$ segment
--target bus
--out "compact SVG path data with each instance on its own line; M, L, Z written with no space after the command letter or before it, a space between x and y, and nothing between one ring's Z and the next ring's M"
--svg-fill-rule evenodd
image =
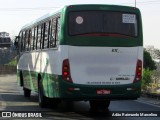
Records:
M19 83L23 88L25 97L30 97L32 91L38 93L39 107L46 107L47 103L50 103L55 106L63 100L70 101L89 101L91 109L108 109L111 100L134 100L140 97L141 89L142 72L143 64L143 44L142 23L140 10L137 8L129 6L89 4L68 5L61 8L55 12L52 12L43 16L24 26L20 31L18 37L18 43L19 59L17 67L17 74Z
M12 44L11 39L9 35L9 33L5 32L0 32L0 48L6 48L4 47L9 48L10 48Z

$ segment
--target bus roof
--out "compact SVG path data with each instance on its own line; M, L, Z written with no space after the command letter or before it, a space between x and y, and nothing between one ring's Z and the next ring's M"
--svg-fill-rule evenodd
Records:
M22 30L29 28L32 26L36 25L40 22L44 21L54 15L60 12L64 9L67 8L71 8L73 10L83 10L81 9L88 10L93 9L97 10L95 9L102 10L109 10L107 9L112 10L110 9L120 11L125 11L129 12L135 10L133 11L138 11L139 13L139 9L132 6L127 6L117 5L101 4L76 4L74 5L69 5L63 6L42 16L40 18L36 19L33 21L23 26L21 29Z
M65 6L69 8L70 8L74 10L74 9L79 10L77 9L84 10L94 10L92 9L97 10L111 10L124 11L128 11L126 12L131 11L138 11L139 13L139 9L133 6L129 6L117 5L103 4L77 4L75 5L71 5Z
M65 6L61 7L53 11L51 11L51 12L44 15L40 17L25 25L21 28L21 30L25 29L38 23L45 20L58 13L64 8L64 7Z

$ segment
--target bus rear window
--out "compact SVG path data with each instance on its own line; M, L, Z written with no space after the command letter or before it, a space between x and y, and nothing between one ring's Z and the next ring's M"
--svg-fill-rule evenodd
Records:
M69 15L69 35L73 36L76 35L90 34L99 33L97 34L103 33L120 34L128 36L135 37L137 36L137 18L136 14L130 13L117 12L105 11L82 11L80 12L70 12Z

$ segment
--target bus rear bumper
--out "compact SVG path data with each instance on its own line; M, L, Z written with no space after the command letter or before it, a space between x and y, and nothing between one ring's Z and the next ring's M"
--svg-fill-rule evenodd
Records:
M60 94L60 98L64 99L68 99L80 101L82 100L86 101L91 100L98 100L96 99L103 100L107 100L105 99L112 100L134 100L140 97L141 89L141 82L133 83L134 84L120 85L83 85L75 84L63 81L58 85L60 85L59 89Z

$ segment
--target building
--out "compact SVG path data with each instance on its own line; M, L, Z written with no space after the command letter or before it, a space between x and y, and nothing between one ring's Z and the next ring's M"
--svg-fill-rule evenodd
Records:
M0 32L0 48L7 47L7 48L12 46L10 45L12 44L11 41L9 34L10 33L4 32Z

